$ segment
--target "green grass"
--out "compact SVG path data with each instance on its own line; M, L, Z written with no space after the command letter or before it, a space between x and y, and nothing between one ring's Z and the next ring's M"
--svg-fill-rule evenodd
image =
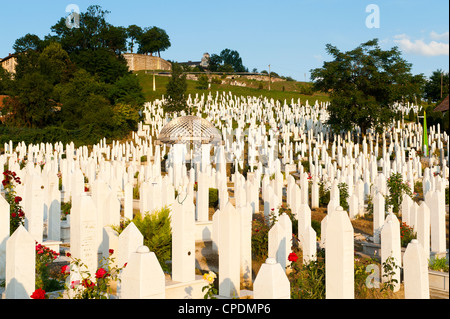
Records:
M190 94L193 99L197 93L200 95L205 94L206 96L210 92L215 95L218 92L230 92L234 95L247 97L248 96L259 97L261 96L284 102L285 99L288 104L293 98L295 102L300 98L302 105L307 100L310 105L315 103L315 101L324 102L329 101L329 97L325 94L316 93L311 95L300 94L299 91L303 82L289 81L275 82L271 83L271 91L268 90L268 83L260 81L243 79L237 79L237 81L246 83L247 87L233 86L229 84L212 84L210 90L198 89L196 80L187 80L187 88L186 95ZM166 86L170 78L167 76L161 76L155 75L156 84L153 92L153 75L150 70L146 75L145 71L140 71L136 73L143 88L144 95L147 101L153 101L157 99L161 99L166 93ZM258 88L260 83L263 83L263 89Z

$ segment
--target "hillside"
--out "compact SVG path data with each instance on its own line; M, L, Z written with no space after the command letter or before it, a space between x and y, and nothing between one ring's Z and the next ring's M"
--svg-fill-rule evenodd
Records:
M244 86L230 85L233 80L222 80L222 84L213 83L210 90L201 89L197 88L199 82L195 80L187 80L187 93L194 97L197 92L199 95L210 92L230 92L235 95L240 96L263 96L277 100L290 102L292 98L296 101L299 97L303 101L308 100L309 104L313 104L316 100L320 102L329 101L329 97L325 94L316 93L312 94L301 94L300 91L308 84L304 82L292 81L280 81L272 82L270 92L268 89L268 82L240 78L235 80ZM147 101L153 101L161 98L161 96L166 94L166 85L169 80L169 76L155 75L156 85L153 92L153 75L150 70L146 75L145 71L138 71L136 74L143 89L144 95Z

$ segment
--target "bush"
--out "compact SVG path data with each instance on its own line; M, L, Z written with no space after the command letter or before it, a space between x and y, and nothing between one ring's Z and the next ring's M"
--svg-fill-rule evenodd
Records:
M325 252L323 249L318 251L316 260L311 261L307 264L303 264L297 260L291 260L290 268L293 270L288 275L291 285L291 299L325 299Z
M326 207L328 204L330 200L330 191L329 187L326 187L324 182L320 181L322 182L319 182L319 207Z
M408 225L404 222L402 223L401 223L400 227L401 235L400 233L401 239L401 247L407 247L408 243L411 242L412 239L416 239L416 234L413 229L413 228Z
M350 210L349 209L349 205L347 200L349 196L348 189L348 185L345 183L340 183L338 184L340 199L340 206L346 211Z
M405 182L403 182L403 178L401 173L393 173L388 179L387 183L389 194L386 199L386 205L392 207L392 211L395 213L398 213L402 202L403 196L405 194L412 196L411 187Z
M208 76L203 74L204 75L200 75L198 79L198 83L197 88L200 89L206 89L208 88L209 80Z
M127 220L119 225L120 226L115 225L112 227L119 235L132 221L142 234L144 238L144 245L148 247L150 251L154 252L164 272L171 272L171 266L165 263L170 260L171 260L172 238L169 213L170 215L170 210L167 206L161 209L154 211L150 214L146 212L143 216L138 212L132 220Z
M257 214L255 218L252 222L252 234L251 238L252 256L253 260L260 262L264 262L268 255L268 233L270 229L269 220L268 218L265 218L264 214Z
M218 207L219 198L218 197L218 189L216 188L209 188L209 207L216 208Z

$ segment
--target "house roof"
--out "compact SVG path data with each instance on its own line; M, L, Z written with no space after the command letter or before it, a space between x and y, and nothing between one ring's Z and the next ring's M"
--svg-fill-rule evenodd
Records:
M9 53L9 55L4 58L0 58L0 62L2 62L14 57L16 57L16 55L14 54Z
M435 111L439 111L444 112L449 110L449 95L447 95L443 101L433 110Z

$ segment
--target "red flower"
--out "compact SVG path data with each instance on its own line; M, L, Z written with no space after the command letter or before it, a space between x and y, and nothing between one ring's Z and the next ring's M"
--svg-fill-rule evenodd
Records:
M104 278L106 275L107 277L107 271L102 268L99 268L96 273L95 275L97 279Z
M45 299L45 290L44 290L40 288L36 290L33 293L30 297L33 299Z
M61 267L61 272L62 274L66 274L70 273L70 269L69 265L65 265Z
M109 249L109 253L111 256L114 252L114 250L113 249Z
M88 279L84 279L82 282L82 286L86 288L90 288L95 286L95 285L92 281Z
M21 200L22 202L22 198L20 196L16 196L14 199L14 200L16 204L20 202Z
M15 218L16 217L16 213L11 213L11 217Z
M296 262L298 260L298 256L294 253L290 253L288 257L288 260L292 262Z

